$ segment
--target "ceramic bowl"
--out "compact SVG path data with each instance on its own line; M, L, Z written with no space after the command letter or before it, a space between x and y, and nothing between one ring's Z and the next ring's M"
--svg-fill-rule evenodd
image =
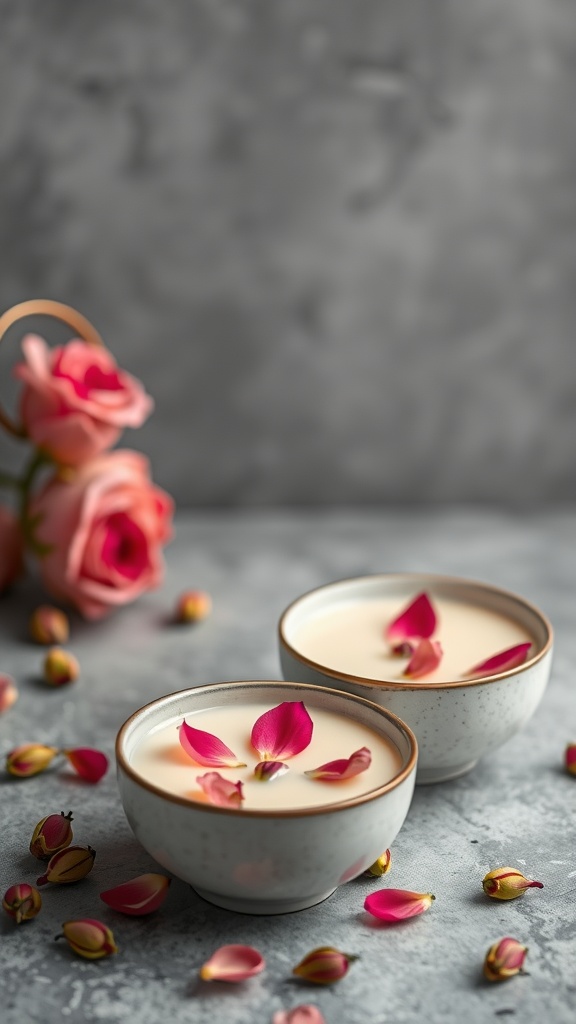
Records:
M391 710L415 731L419 749L417 783L433 783L455 778L469 771L481 757L494 750L516 733L530 719L541 699L549 678L552 656L552 628L544 614L521 597L493 586L470 580L435 575L402 573L376 575L343 580L320 587L296 599L284 612L279 623L280 660L284 677L340 689L369 699ZM423 590L439 601L454 602L495 613L513 621L533 641L528 659L520 667L477 678L443 679L441 664L432 681L373 678L356 674L349 665L343 670L336 655L330 664L310 659L299 647L299 634L303 627L333 609L351 606L358 602L394 599L399 611Z
M194 887L198 894L219 907L254 914L276 914L304 909L324 900L341 884L368 868L393 842L406 817L414 789L417 747L412 731L392 713L366 699L324 687L296 683L237 681L199 686L162 697L135 712L119 730L116 747L119 788L127 819L136 837L159 864ZM340 802L297 809L234 809L197 802L178 796L147 781L133 767L134 750L152 730L207 708L269 703L271 708L285 701L303 701L313 719L315 709L325 709L350 718L376 732L398 752L399 769L393 778L353 798L342 797ZM277 786L281 781L261 784Z

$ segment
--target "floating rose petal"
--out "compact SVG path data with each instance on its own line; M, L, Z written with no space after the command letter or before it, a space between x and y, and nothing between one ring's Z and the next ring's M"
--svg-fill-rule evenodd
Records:
M284 702L260 716L253 726L251 738L252 745L259 755L261 760L284 760L298 754L308 746L311 740L313 729L313 723L303 702Z
M441 644L437 641L431 641L427 639L422 639L419 642L410 660L403 673L405 677L416 679L429 674L437 668L440 663L443 654Z
M532 646L531 642L525 642L499 652L488 659L473 667L466 675L473 677L489 675L494 674L518 667L525 662L529 651Z
M528 950L512 937L506 937L491 946L486 955L484 966L484 976L491 981L503 981L521 972Z
M398 922L423 913L430 907L435 896L429 893L420 893L412 891L396 889L383 889L370 894L364 902L364 908L371 914L381 920L388 922Z
M394 644L413 638L429 638L434 633L437 623L436 613L427 594L423 591L405 608L393 622L386 627L385 634L387 639Z
M347 972L351 963L358 959L357 955L345 953L333 947L317 947L310 951L294 969L292 973L306 981L318 984L331 984L341 979Z
M303 1004L288 1010L280 1010L273 1014L272 1020L272 1024L326 1024L325 1019L317 1007L310 1004Z
M264 969L265 961L259 951L252 947L242 945L232 944L223 946L216 950L211 957L200 969L200 977L205 981L216 980L236 983L243 981L259 973Z
M482 882L484 892L491 897L502 900L510 900L518 897L531 887L544 888L543 883L526 878L522 873L511 867L502 867L493 870L486 874Z
M392 654L401 657L410 657L413 653L415 649L415 643L406 640L392 646Z
M241 807L244 798L243 793L243 785L241 781L234 783L222 777L219 772L207 772L202 776L198 776L196 780L213 805L225 807Z
M261 781L271 781L281 776L289 771L289 766L281 761L267 761L266 760L258 763L254 769L254 776Z
M141 916L151 913L160 907L166 898L171 879L163 875L155 873L146 873L120 885L100 893L100 898L109 906L115 910L131 916Z
M371 752L367 747L363 747L353 753L349 758L335 760L322 765L315 769L303 773L312 779L324 781L341 781L355 776L367 770L371 763Z
M108 759L104 753L98 750L91 748L74 748L61 750L75 770L85 781L96 783L103 777L108 768Z
M245 767L245 763L240 762L235 754L216 736L208 732L194 728L183 721L179 729L179 737L181 745L188 755L199 765L209 767Z
M566 746L565 755L565 767L569 774L576 775L576 743L570 743Z

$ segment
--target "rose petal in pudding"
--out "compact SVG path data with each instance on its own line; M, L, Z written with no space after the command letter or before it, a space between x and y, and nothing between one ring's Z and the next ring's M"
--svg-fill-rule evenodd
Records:
M339 781L351 778L367 770L371 763L371 752L367 747L363 747L353 753L349 758L335 760L322 765L315 769L303 772L312 779L324 781Z
M364 908L372 915L380 920L391 923L402 921L425 912L436 897L430 893L421 893L407 890L393 889L383 889L370 894L364 902Z
M166 898L171 879L166 876L156 873L146 873L130 880L113 888L100 893L100 898L113 909L131 916L141 916L151 913L160 907Z
M206 731L198 729L187 724L184 719L179 729L179 738L181 745L188 755L199 765L209 767L246 767L245 763L240 762L232 750L228 747L216 736Z
M262 761L285 760L307 748L311 740L313 729L313 723L303 702L284 702L260 716L254 724L251 735L251 743Z
M281 761L260 761L254 769L254 776L261 781L272 781L280 777L284 774L289 771L289 766Z
M86 781L94 783L98 782L106 772L109 764L108 759L104 753L98 750L91 748L74 748L62 751L76 772Z
M419 642L409 662L404 671L403 675L408 678L417 679L429 674L435 670L440 663L443 653L441 645L438 641L433 641L426 639L419 640Z
M243 785L241 781L234 783L222 777L217 771L205 773L203 776L199 776L195 779L206 795L210 803L216 806L235 808L240 808L244 799L243 792Z
M437 626L437 617L429 597L426 593L422 592L404 609L395 620L386 627L385 635L390 643L397 644L412 638L431 638Z
M475 677L494 674L518 667L526 661L529 651L532 646L532 642L523 642L501 651L473 667L467 674L468 676Z
M259 951L252 947L236 944L224 945L215 951L208 961L200 969L200 977L206 981L217 980L234 983L241 982L261 972L265 966L265 961Z

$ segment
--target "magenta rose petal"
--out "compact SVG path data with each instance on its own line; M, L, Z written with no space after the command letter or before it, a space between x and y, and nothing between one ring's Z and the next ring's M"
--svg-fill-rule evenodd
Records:
M179 729L179 737L181 745L186 752L197 764L208 767L245 767L245 763L240 762L232 750L228 747L215 735L188 725L184 719Z
M208 798L209 802L217 806L233 808L240 808L244 799L243 792L243 785L241 781L234 783L222 777L217 771L205 773L203 776L199 776L195 779Z
M156 873L146 873L108 890L100 893L100 899L113 909L130 916L143 916L156 910L164 903L171 881L169 877Z
M385 634L387 639L393 644L399 644L412 638L428 638L432 636L437 626L437 617L429 597L426 593L422 592L404 609L395 620L386 627Z
M335 760L322 765L315 769L307 771L304 774L313 779L324 781L338 781L351 778L367 770L371 763L371 752L367 747L363 747L353 753L349 758Z
M210 958L200 969L200 977L205 981L217 980L235 983L243 981L261 972L265 966L265 961L259 951L252 947L237 944L223 945L214 952Z
M403 675L409 678L416 679L429 674L437 668L440 663L442 656L442 649L439 641L431 641L427 639L422 639L419 642L409 662L404 671Z
M251 744L258 753L262 761L283 760L294 756L308 747L312 737L313 723L303 702L284 702L260 716L253 726L251 737Z
M96 783L103 777L107 770L109 764L107 756L101 751L91 748L74 748L61 751L75 770L84 780L92 783Z
M524 663L532 646L532 642L524 642L501 651L473 667L466 675L474 677L495 674L502 671L515 668Z
M428 909L435 898L431 893L420 893L408 890L392 889L382 889L371 894L364 900L364 908L372 915L380 920L391 923L405 920L423 913Z

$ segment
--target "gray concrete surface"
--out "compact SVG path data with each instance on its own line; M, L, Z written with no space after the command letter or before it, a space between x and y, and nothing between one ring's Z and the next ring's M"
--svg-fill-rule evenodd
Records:
M0 604L0 669L16 676L22 693L16 706L0 720L0 750L31 740L99 746L112 756L115 731L133 710L164 692L219 679L278 677L275 625L284 606L302 591L329 580L366 571L427 570L471 576L508 587L537 603L551 618L557 635L552 678L539 711L523 731L462 780L417 790L409 816L393 847L393 867L386 884L436 893L436 902L426 915L398 927L370 927L362 911L363 899L379 883L362 879L344 886L319 907L286 917L252 918L212 908L176 879L163 908L147 920L121 917L99 902L98 892L155 866L133 838L122 813L113 770L94 788L58 772L22 781L0 780L1 822L0 891L16 881L34 881L39 867L26 851L33 826L46 813L73 808L77 841L92 844L98 852L93 873L78 885L49 889L40 917L16 929L2 914L0 996L2 1024L49 1024L194 1022L198 1024L268 1024L275 1009L311 1001L321 1008L328 1024L480 1024L503 1017L529 1024L572 1024L574 1015L576 942L575 780L561 770L565 742L576 739L574 601L576 515L573 510L520 516L492 511L447 509L441 512L218 513L181 516L163 588L100 624L74 622L70 647L81 660L82 676L70 689L49 691L37 680L43 652L25 639L25 621L40 597L32 581ZM233 941L254 944L267 956L267 971L239 988L198 982L198 967L218 945ZM120 949L118 956L98 963L83 962L53 940L63 919L95 915L113 927ZM328 943L361 957L334 989L311 989L291 978L291 968L311 947ZM527 975L493 986L481 979L481 962L490 943L510 934L528 945ZM479 889L485 871L500 865L513 865L546 885L507 905L488 900ZM207 588L214 598L214 615L197 629L177 629L166 624L176 596L186 585Z

